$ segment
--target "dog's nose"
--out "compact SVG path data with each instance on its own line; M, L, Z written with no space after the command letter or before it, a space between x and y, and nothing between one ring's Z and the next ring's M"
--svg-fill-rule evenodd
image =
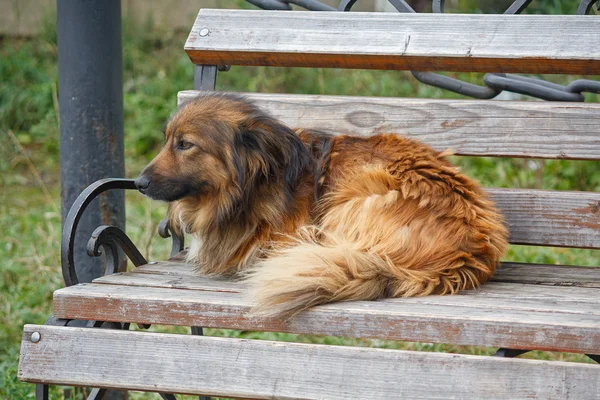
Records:
M148 188L150 184L150 179L145 175L140 175L135 181L134 183L137 188L140 192L144 193L144 190Z

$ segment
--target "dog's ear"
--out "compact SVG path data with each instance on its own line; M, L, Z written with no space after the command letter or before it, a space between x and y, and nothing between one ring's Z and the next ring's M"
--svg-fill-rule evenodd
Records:
M255 184L268 180L279 180L283 187L287 196L292 197L293 190L297 187L300 179L311 167L311 159L309 151L299 137L289 127L277 120L262 113L254 113L240 123L235 140L235 146L240 158L239 172L245 172L246 177L249 181L243 182L248 190L248 183Z

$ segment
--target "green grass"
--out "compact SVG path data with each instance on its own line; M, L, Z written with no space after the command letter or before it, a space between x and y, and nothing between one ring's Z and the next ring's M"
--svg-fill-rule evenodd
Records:
M62 285L59 257L60 230L59 199L56 36L52 23L47 22L40 36L32 39L0 38L0 129L0 272L0 399L23 399L33 397L33 385L19 383L16 374L22 326L27 323L42 323L51 313L52 292ZM128 21L124 29L124 80L125 138L127 177L134 177L162 144L162 125L175 108L176 92L192 87L192 66L182 49L186 32L149 31ZM379 71L260 68L235 67L229 72L219 74L218 89L242 91L446 98L458 98L462 96L419 84L407 72ZM600 191L600 174L596 163L576 161L546 161L456 157L455 161L469 174L487 186ZM150 259L165 258L170 244L156 235L156 225L165 213L165 206L148 200L134 192L126 195L127 213L127 232ZM243 332L227 330L206 330L209 335L433 351L444 351L471 354L489 354L494 350L473 347L268 333ZM512 246L507 259L528 262L599 265L599 254L593 251ZM536 352L525 356L543 359L583 360L581 356ZM482 74L459 73L450 75L476 83L482 83ZM551 76L552 80L565 83L579 77ZM52 397L63 398L63 388L53 388ZM156 329L187 333L183 328L152 327ZM25 150L21 153L8 132L12 132ZM599 95L587 95L589 101L599 101ZM36 173L50 194L45 195ZM149 398L141 393L132 398Z

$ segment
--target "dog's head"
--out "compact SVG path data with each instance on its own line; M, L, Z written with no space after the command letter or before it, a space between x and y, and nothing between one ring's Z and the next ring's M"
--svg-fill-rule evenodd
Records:
M193 198L199 201L204 197L228 195L249 201L255 188L262 183L281 185L282 190L290 196L301 177L311 164L309 153L300 139L291 129L262 111L245 98L230 94L211 93L205 94L182 106L167 124L165 132L166 143L160 152L143 171L134 183L141 192L151 198L170 202L186 198Z

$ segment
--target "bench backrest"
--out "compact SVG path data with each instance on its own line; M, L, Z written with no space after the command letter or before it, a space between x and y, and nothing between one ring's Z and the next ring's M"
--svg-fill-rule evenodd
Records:
M201 10L184 48L195 64L323 67L340 68L393 69L538 73L566 73L591 74L600 72L600 52L588 44L597 39L598 21L594 16L478 15L446 15L370 13L287 12L236 10ZM269 94L247 94L273 115L293 127L319 128L340 134L370 135L382 132L393 132L418 139L440 150L451 148L457 155L586 160L600 160L600 104L580 103L452 100ZM524 189L488 189L505 215L511 234L510 243L600 249L600 193L587 192L529 190ZM192 90L179 94L180 103L197 95Z

